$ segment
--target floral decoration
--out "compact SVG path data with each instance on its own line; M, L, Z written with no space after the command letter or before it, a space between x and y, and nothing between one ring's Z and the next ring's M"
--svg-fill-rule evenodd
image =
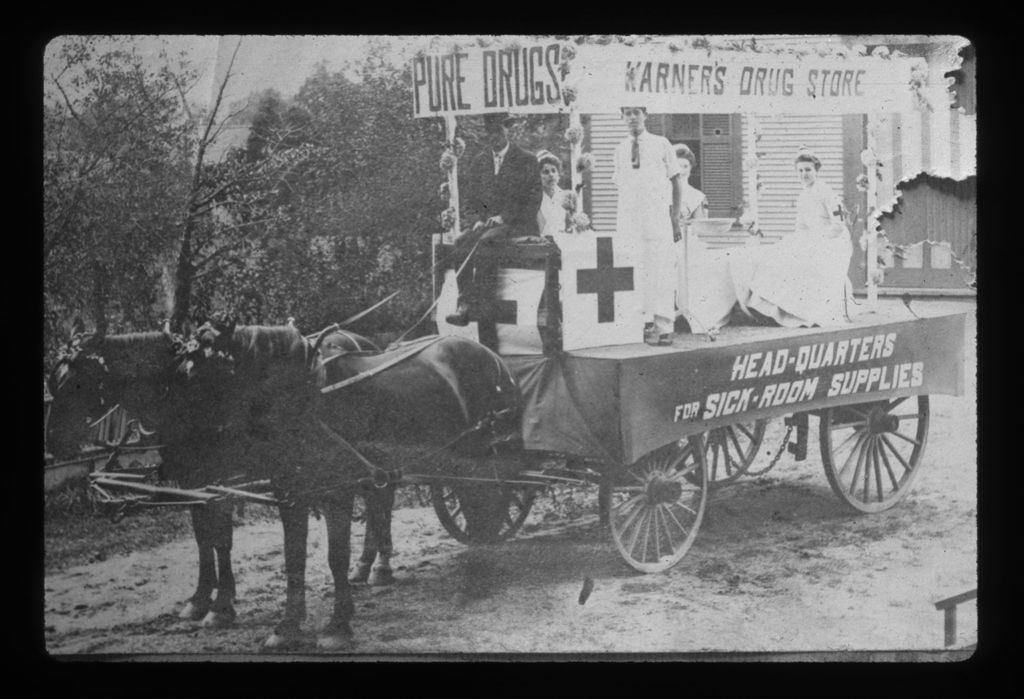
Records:
M579 232L590 229L591 223L589 216L583 212L579 212L573 214L570 218L571 223L570 232Z
M592 153L582 153L576 161L576 170L581 173L584 173L592 170L594 166L594 159Z

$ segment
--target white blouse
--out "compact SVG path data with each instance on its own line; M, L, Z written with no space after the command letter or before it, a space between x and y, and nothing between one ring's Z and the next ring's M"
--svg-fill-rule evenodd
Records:
M541 236L562 233L566 230L566 218L567 212L563 206L563 201L567 191L557 187L552 195L548 196L546 192L542 192L542 200L537 215L538 228Z

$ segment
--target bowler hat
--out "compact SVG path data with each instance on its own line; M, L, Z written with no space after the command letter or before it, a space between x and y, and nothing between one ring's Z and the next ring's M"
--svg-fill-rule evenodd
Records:
M499 112L495 113L488 113L484 115L484 123L485 131L494 131L503 126L511 126L515 120L506 112Z

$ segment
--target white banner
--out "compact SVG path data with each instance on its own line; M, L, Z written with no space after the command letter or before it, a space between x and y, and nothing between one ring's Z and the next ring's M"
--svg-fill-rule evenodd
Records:
M653 113L776 113L797 114L899 112L912 110L911 71L915 61L925 64L923 59L884 59L876 57L832 58L766 53L718 51L672 51L663 47L587 46L580 48L578 59L574 61L568 82L578 79L578 107L582 113L615 113L623 106L644 106Z
M440 54L421 54L412 60L413 106L415 117L482 114L487 112L544 113L568 111L562 92L567 85L575 91L579 113L615 113L623 106L644 106L654 113L760 113L819 114L915 111L915 102L910 86L913 66L926 66L925 59L867 57L839 58L739 51L672 51L666 46L584 45L576 48L577 55L569 62L569 74L562 80L562 43L553 41L501 48L471 48Z
M470 48L444 54L421 54L411 61L414 117L424 117L495 112L540 113L557 112L566 108L561 91L561 42L552 42L503 48Z

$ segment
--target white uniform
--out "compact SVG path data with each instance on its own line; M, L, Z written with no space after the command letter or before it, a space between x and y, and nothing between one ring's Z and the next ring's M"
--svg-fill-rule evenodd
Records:
M672 201L671 178L682 173L673 149L667 138L645 132L638 135L639 167L635 169L632 164L633 136L629 136L615 149L614 180L618 188L617 234L640 248L637 258L642 261L642 266L635 278L642 281L644 321L654 323L659 335L673 332L675 314L674 303L676 284L676 257L670 208Z

